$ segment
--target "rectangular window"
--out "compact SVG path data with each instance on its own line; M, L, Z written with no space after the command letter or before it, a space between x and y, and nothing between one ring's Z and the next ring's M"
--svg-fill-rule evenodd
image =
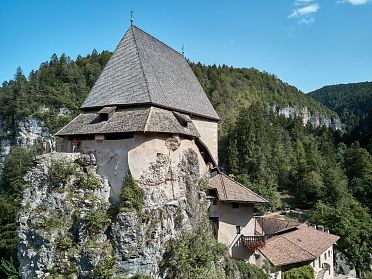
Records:
M328 251L328 255L330 258L331 254L331 250Z
M327 253L324 253L324 259L327 260Z
M319 268L321 268L321 257L319 255Z
M234 202L233 204L232 202L232 208L239 208L239 203Z
M241 232L241 226L236 226L236 234L240 234Z

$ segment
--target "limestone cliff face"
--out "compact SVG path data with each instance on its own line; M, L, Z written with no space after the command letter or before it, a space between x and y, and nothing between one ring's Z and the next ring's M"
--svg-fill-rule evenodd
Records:
M49 134L47 127L38 119L32 116L24 117L15 117L14 124L12 129L9 128L4 117L0 114L0 171L3 163L6 157L9 153L11 145L19 145L25 147L38 143L42 136L48 136Z
M25 177L29 187L25 190L19 217L18 234L20 238L18 256L20 263L20 276L25 279L38 278L91 278L105 268L111 268L116 276L130 276L137 272L153 275L156 279L159 274L159 265L169 240L176 238L184 231L192 230L206 214L206 200L202 191L198 191L198 185L203 179L203 174L200 170L200 156L193 148L180 148L180 142L171 139L163 142L169 152L155 153L155 160L142 165L142 170L137 169L133 171L139 186L145 190L144 207L142 211L115 211L110 194L111 188L109 182L112 178L97 174L98 159L92 161L88 155L53 153L40 156L35 167ZM171 156L177 150L177 156Z
M289 106L281 107L273 105L270 109L274 112L287 118L292 117L301 117L304 125L310 124L314 127L320 127L324 126L330 128L334 130L341 130L341 123L339 119L329 116L324 115L318 112L312 112L306 107L301 108L294 106Z

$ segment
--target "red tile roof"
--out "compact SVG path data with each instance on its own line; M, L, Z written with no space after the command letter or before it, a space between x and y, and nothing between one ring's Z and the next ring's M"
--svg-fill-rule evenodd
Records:
M317 230L305 224L302 224L292 231L272 237L266 241L265 247L261 248L260 251L274 266L280 266L302 262L311 261L317 258L339 239L339 236Z

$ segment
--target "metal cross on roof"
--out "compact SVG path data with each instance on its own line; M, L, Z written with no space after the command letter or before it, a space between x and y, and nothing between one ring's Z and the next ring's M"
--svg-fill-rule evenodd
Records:
M131 27L133 25L133 21L134 21L133 15L134 11L132 10L130 11L131 19L130 17Z

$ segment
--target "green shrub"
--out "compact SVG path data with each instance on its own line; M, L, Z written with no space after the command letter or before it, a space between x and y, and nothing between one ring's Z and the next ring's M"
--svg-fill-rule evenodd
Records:
M108 225L111 221L108 217L105 211L98 209L96 210L90 211L86 216L84 220L85 222L86 228L89 233L94 234L100 232L104 227Z
M306 266L291 269L285 272L284 271L284 275L283 279L313 279L315 275L314 274L314 270L310 265L306 265Z
M94 270L94 278L97 279L111 279L113 276L113 268L115 264L116 259L113 256L109 256L102 261L98 263Z
M66 184L71 175L75 174L76 170L77 170L77 166L75 163L69 162L63 159L58 159L60 160L53 160L49 169L49 177L50 183L52 187L58 187L62 185Z
M46 219L44 219L43 222L36 224L35 226L37 229L46 230L58 228L62 225L61 224L60 220L52 217Z
M249 263L242 261L236 261L236 263L240 272L240 277L243 278L265 279L269 279L269 275L264 272L264 271L253 265Z
M171 242L166 252L160 267L163 274L167 278L204 278L209 276L212 274L218 274L218 270L216 269L214 264L220 261L225 256L227 249L225 246L217 242L213 237L205 228L203 228L191 233L185 233L178 239Z
M129 172L127 179L122 188L120 195L121 207L122 209L131 210L136 210L137 212L141 211L144 205L144 201L145 193L143 189L139 186L138 185L130 173Z
M95 174L93 173L83 173L79 178L79 179L76 184L76 187L83 189L94 190L99 188L100 184L99 180Z
M66 251L73 246L72 236L68 234L61 234L56 238L55 243L56 247L58 251Z

